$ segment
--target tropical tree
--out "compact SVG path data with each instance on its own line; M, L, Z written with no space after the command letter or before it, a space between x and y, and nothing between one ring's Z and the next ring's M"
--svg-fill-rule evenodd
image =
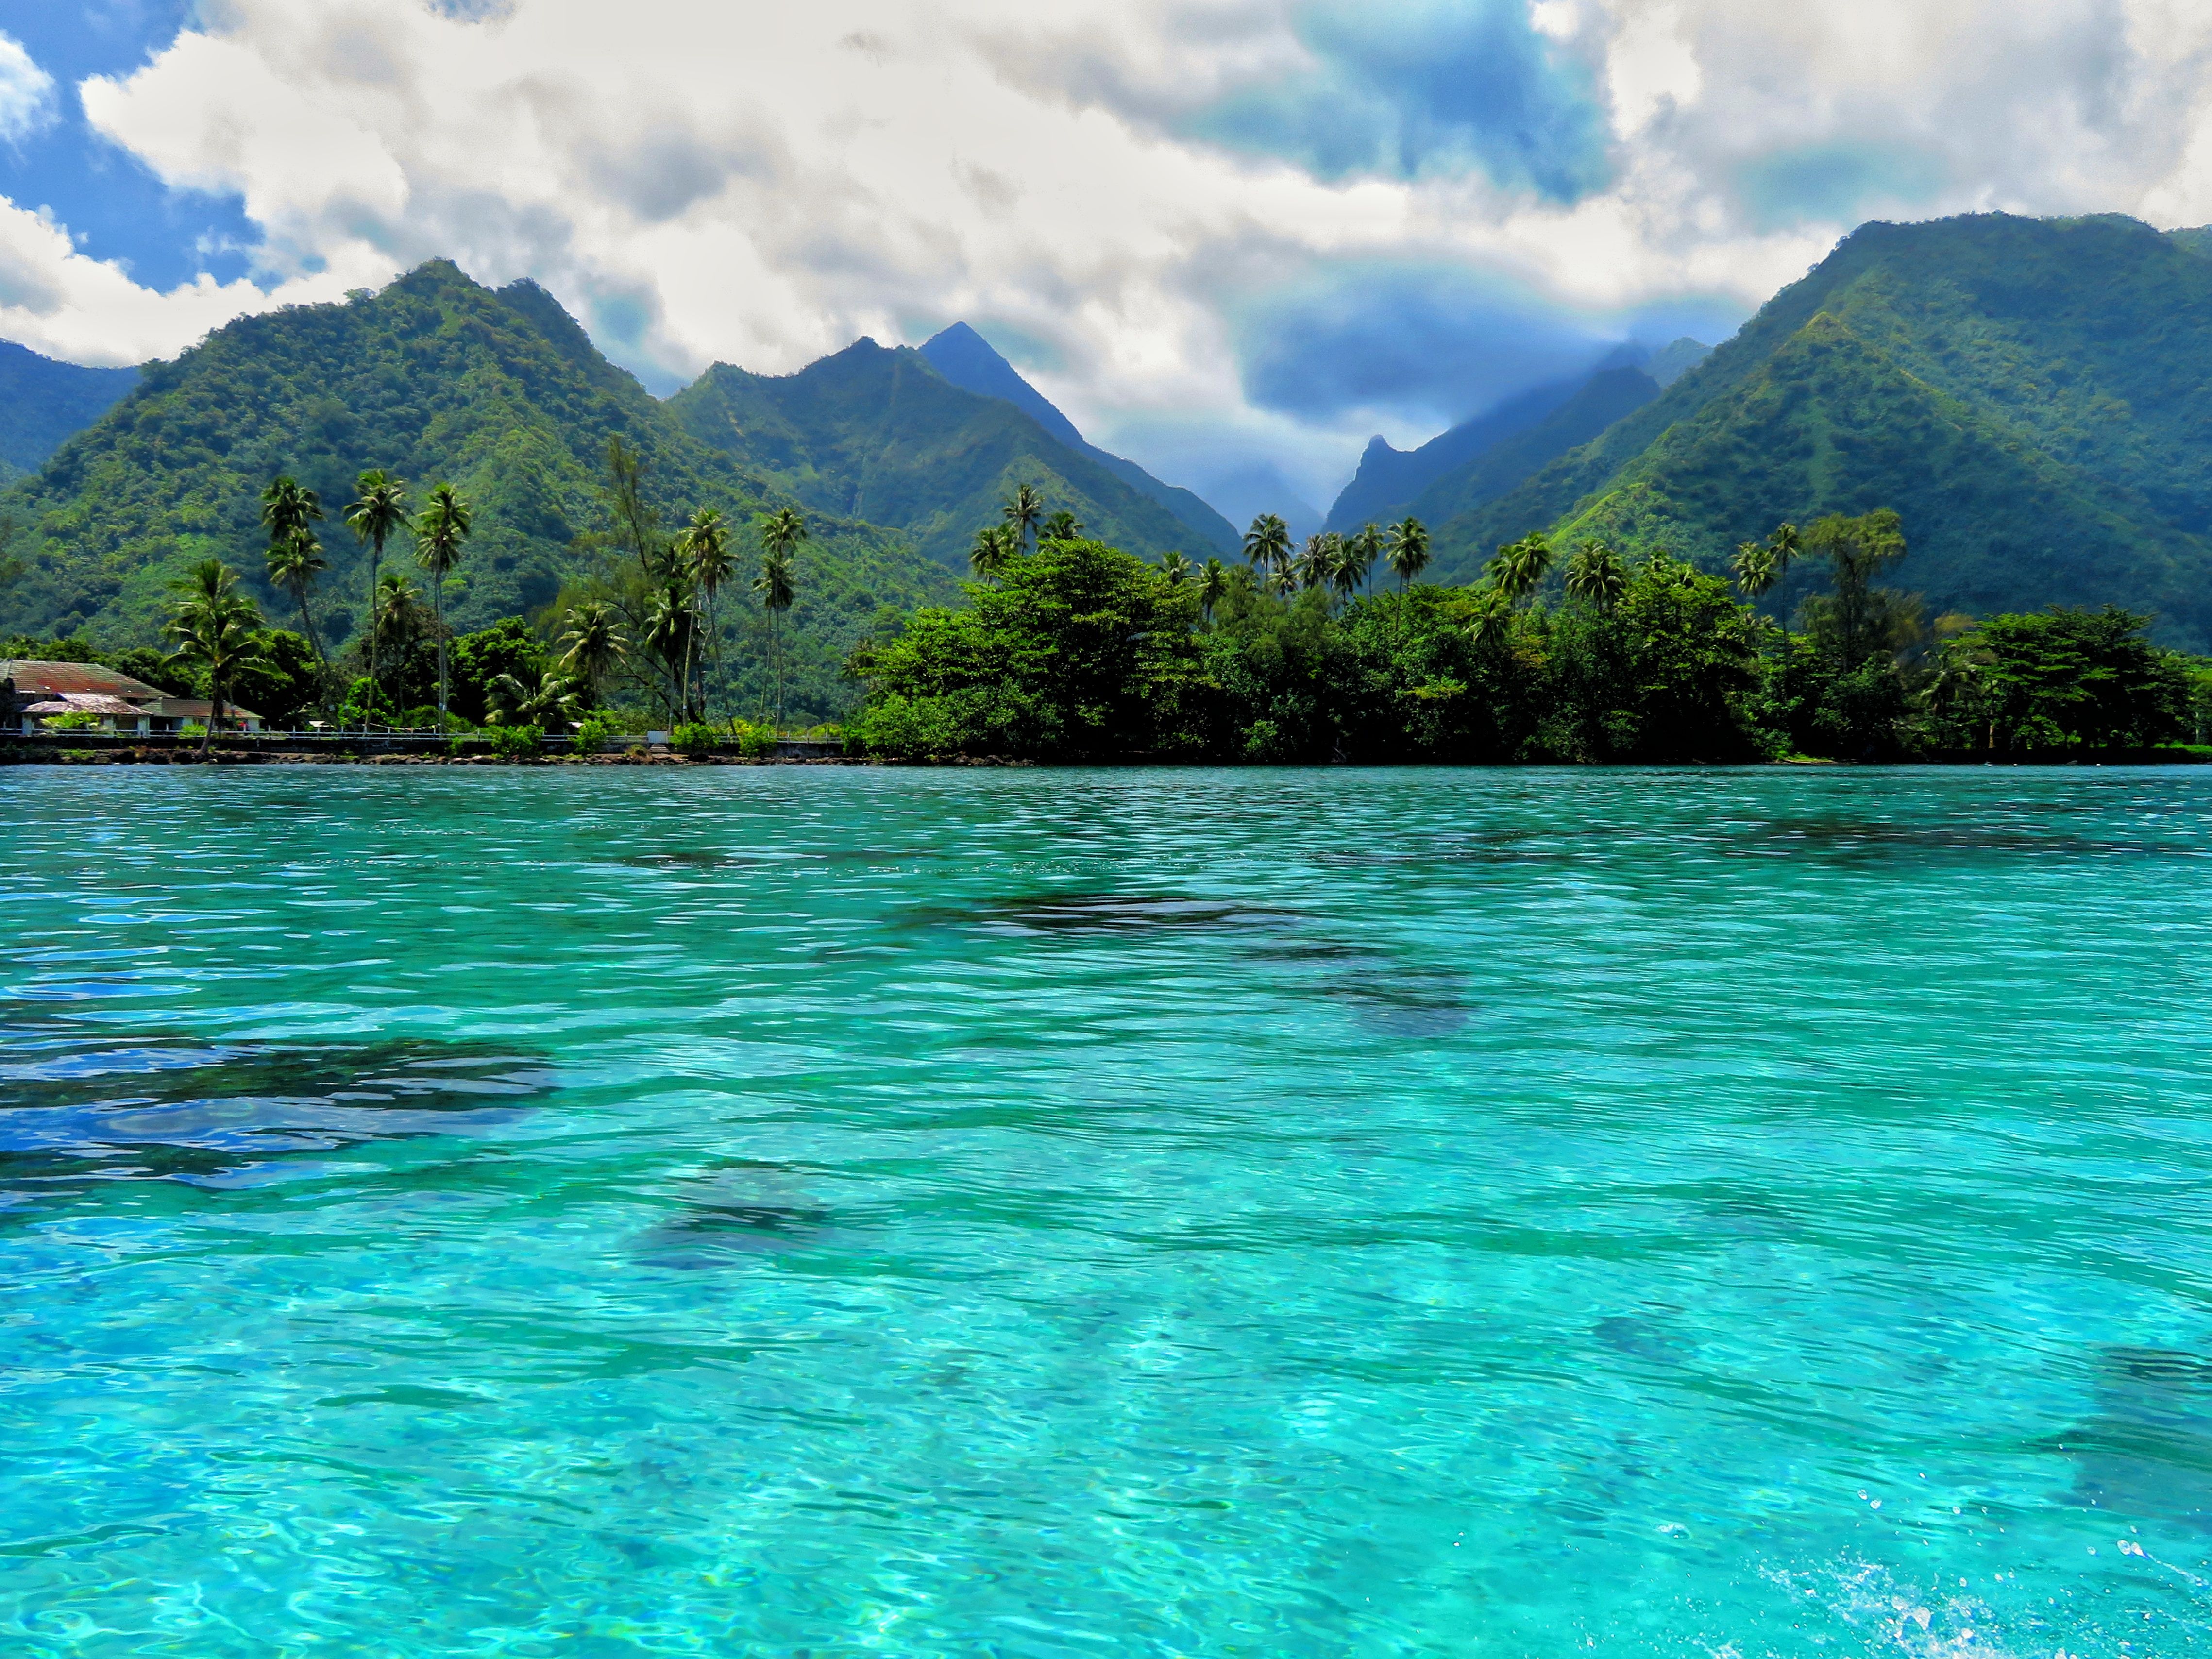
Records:
M308 532L313 523L324 518L317 492L303 487L288 475L280 475L265 488L261 495L260 521L267 530L272 547L289 542L296 534Z
M442 614L446 580L459 562L472 526L472 510L449 483L440 483L430 491L428 506L415 522L416 562L428 574L436 624L438 678L438 708L441 726L446 723L448 696L447 631Z
M378 468L363 471L356 479L356 498L344 508L344 522L370 550L368 578L369 615L367 633L368 672L372 687L380 689L376 610L381 556L388 537L408 527L409 519L403 483Z
M1387 560L1389 569L1401 581L1401 592L1420 575L1431 561L1431 544L1428 529L1418 518L1409 516L1389 530L1387 544Z
M1509 635L1511 625L1513 605L1512 598L1503 586L1494 585L1477 589L1473 597L1473 612L1468 623L1468 635L1477 645L1487 647L1502 643Z
M495 676L485 687L489 723L545 728L571 720L579 709L579 690L574 681L555 670L544 671L530 682L505 672Z
M704 599L704 633L708 649L719 653L720 640L715 614L715 599L720 587L736 570L726 521L718 509L703 508L696 513L677 544L682 573ZM702 719L706 713L706 670L703 655L694 665L697 680L697 702Z
M587 600L573 606L565 615L566 628L558 642L565 648L559 665L563 672L577 683L586 707L598 707L599 686L608 673L625 659L629 641L622 630L618 616L613 606L605 600Z
M783 508L763 520L759 532L763 555L762 571L751 585L769 615L775 701L775 725L780 732L784 713L784 668L781 635L781 617L795 602L794 555L807 536L804 517L793 508ZM1024 484L1008 504L1007 525L1018 538L1024 533L1022 521L1011 509L1023 505L1023 491L1028 492L1029 506L1041 507L1033 489Z
M175 587L179 598L163 631L177 643L171 658L204 668L210 684L210 716L200 746L204 753L223 717L228 689L239 672L259 664L265 656L263 619L251 599L238 591L238 574L216 559L201 561Z
M1005 521L1015 529L1018 550L1026 551L1030 538L1043 518L1043 500L1033 485L1024 483L1018 485L1001 508Z
M1370 521L1343 541L1343 560L1340 568L1340 587L1346 597L1367 582L1384 549L1383 533Z
M969 555L970 571L977 579L996 583L1003 575L1018 550L1018 531L1009 523L985 526L978 532Z
M1292 540L1285 521L1278 515L1270 514L1255 516L1243 539L1243 549L1249 563L1262 574L1288 570L1292 558Z
M312 617L308 594L315 574L328 568L319 544L312 532L302 527L292 530L283 542L273 542L268 551L266 567L270 579L290 591L300 610L305 635L319 662L328 666Z
M688 674L700 618L694 589L679 574L669 574L657 583L646 606L642 638L647 647L658 657L666 672L669 686L668 708L672 720L688 720L691 714Z
M1485 570L1492 586L1504 593L1510 603L1516 605L1526 599L1540 586L1554 555L1547 539L1538 532L1502 547Z
M1163 575L1170 586L1179 586L1191 577L1194 568L1188 558L1178 550L1170 552L1162 562L1160 568Z
M665 576L668 560L661 544L658 514L647 495L643 460L639 452L625 445L617 434L608 439L606 500L619 537L626 542L637 560L641 574L652 581Z
M1072 511L1060 509L1049 515L1044 521L1039 533L1041 540L1073 540L1079 538L1085 527L1076 518Z
M1307 589L1335 586L1343 554L1343 538L1336 533L1322 532L1310 536L1291 564L1297 587Z
M1618 555L1607 544L1597 540L1584 540L1568 562L1565 579L1565 592L1570 599L1589 605L1601 612L1609 613L1626 591L1630 574Z
M1209 557L1199 572L1197 594L1202 615L1210 627L1214 607L1227 592L1229 570L1218 557Z

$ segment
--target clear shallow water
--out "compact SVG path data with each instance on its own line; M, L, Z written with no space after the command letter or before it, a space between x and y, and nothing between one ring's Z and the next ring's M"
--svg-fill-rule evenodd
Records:
M40 1656L489 1655L2160 1655L2212 1652L2212 775L2203 773L225 772L12 770L0 793L0 1651Z

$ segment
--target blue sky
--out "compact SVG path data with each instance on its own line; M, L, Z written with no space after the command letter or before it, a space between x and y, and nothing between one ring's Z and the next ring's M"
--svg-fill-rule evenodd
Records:
M1269 480L1324 502L1375 431L1405 445L1632 339L1719 338L1861 220L1975 210L2136 212L2164 224L2212 220L2212 131L2204 90L2212 27L2145 0L1811 0L1786 9L1723 0L1149 0L825 1L801 9L758 0L0 0L0 335L81 362L169 355L243 309L328 298L443 255L488 283L535 276L658 390L719 359L786 372L862 334L915 343L955 319L981 326L1094 437L1181 481Z

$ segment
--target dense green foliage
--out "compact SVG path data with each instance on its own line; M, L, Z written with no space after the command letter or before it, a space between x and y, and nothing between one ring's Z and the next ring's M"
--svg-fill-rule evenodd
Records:
M298 607L264 574L269 540L259 518L262 493L277 476L293 477L326 503L316 617L334 655L356 641L368 617L365 550L327 509L353 499L361 471L380 466L408 481L410 510L420 512L434 484L450 482L474 507L474 532L441 597L424 589L406 538L386 551L386 571L401 562L425 602L441 597L457 630L541 611L605 562L611 529L604 469L608 441L619 436L639 456L655 512L674 521L716 506L740 521L787 501L769 481L696 439L629 375L608 363L548 295L527 282L493 293L436 261L372 295L237 320L173 362L149 365L137 388L0 501L15 532L0 555L0 628L88 636L107 647L154 642L166 612L170 580L210 556L238 568L264 610ZM820 515L799 565L787 653L793 706L830 712L849 696L839 665L878 611L951 592L951 580L894 532ZM759 612L728 606L717 660L735 698L754 698L767 678L768 624Z
M0 342L0 483L38 468L71 435L88 426L136 385L140 371L135 368L97 368L53 361L12 342Z
M1028 413L1007 401L962 390L951 384L916 349L888 349L866 339L793 375L770 378L718 363L667 405L696 438L740 459L814 510L908 531L926 552L954 568L964 565L974 525L1013 489L1025 483L1109 541L1149 555L1199 545L1190 526L1098 461L1057 438Z
M1896 507L1914 526L1914 554L1894 579L1938 611L2021 611L2052 603L2124 605L2155 613L2166 636L2194 645L2212 638L2212 410L2202 393L2212 369L2212 259L2124 217L2045 222L1989 214L1911 226L1867 225L1665 394L1502 496L1437 526L1439 574L1463 580L1496 544L1546 528L1564 545L1592 536L1634 551L1662 546L1716 571L1735 544L1778 522ZM1774 614L1787 615L1809 588L1802 576L1772 595Z
M968 607L926 609L854 659L869 699L849 733L867 751L907 758L969 755L1051 760L1158 759L1383 763L1711 763L1802 756L1867 759L2136 750L2175 741L2194 717L2191 665L2146 641L2146 618L2111 610L2003 616L1955 634L1931 654L1917 603L1879 581L1908 551L1896 514L1885 512L1832 518L1779 538L1784 556L1826 568L1828 589L1800 606L1803 632L1787 634L1737 597L1725 580L1662 552L1626 562L1595 545L1566 562L1568 598L1556 606L1529 599L1553 562L1548 544L1530 539L1501 550L1477 586L1419 586L1349 599L1324 580L1281 593L1269 558L1226 574L1212 596L1173 562L1153 566L1094 541L1046 538L1033 554L1009 553L991 583L971 585Z

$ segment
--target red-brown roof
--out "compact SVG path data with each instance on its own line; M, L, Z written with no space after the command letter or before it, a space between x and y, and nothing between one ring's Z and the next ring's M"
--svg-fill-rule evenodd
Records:
M164 692L112 669L91 664L8 659L0 661L0 680L13 679L18 696L38 695L54 696L75 694L115 696L137 703L162 698Z

